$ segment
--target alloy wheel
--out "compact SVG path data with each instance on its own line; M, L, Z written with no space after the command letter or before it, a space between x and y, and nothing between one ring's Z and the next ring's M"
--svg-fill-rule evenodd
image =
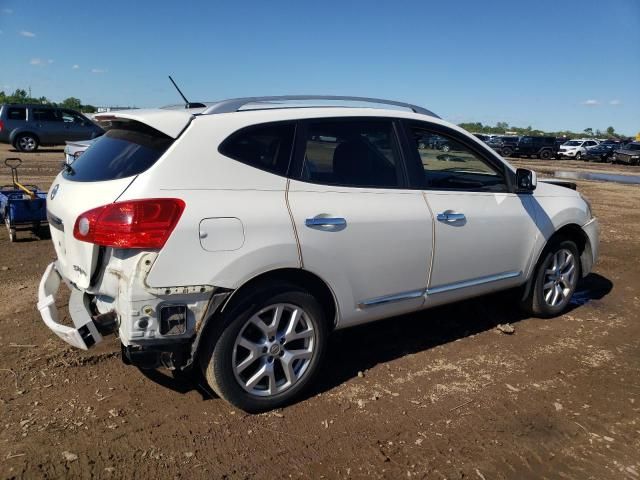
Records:
M301 307L284 302L267 306L251 316L240 330L233 347L232 362L234 375L240 386L250 394L263 397L269 397L283 392L299 382L305 374L314 356L316 344L316 329L309 316Z
M554 307L566 303L572 294L577 282L577 260L573 253L567 249L562 248L551 257L546 266L543 283L543 298L547 305Z
M18 139L18 148L20 151L29 152L33 151L36 147L36 141L33 137L29 136L23 136Z

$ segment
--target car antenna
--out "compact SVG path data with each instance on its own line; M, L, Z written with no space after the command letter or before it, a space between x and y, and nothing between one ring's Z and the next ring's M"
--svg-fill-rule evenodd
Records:
M185 109L194 108L205 108L206 106L205 104L196 102L194 103L189 102L176 83L171 76L172 75L168 75L169 79L178 92L180 96L181 96L185 103Z

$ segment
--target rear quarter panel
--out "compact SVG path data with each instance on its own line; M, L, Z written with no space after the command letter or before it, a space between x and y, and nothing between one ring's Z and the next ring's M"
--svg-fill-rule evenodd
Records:
M199 285L211 285L234 289L263 272L279 268L296 268L300 266L297 243L286 203L287 179L249 166L223 156L217 150L220 143L230 134L245 125L241 119L237 121L237 116L222 115L198 117L155 165L138 177L120 200L159 197L181 198L187 205L178 225L156 259L147 279L149 286L156 287ZM200 241L200 225L202 219L237 218L241 223L245 241L236 250L205 251Z

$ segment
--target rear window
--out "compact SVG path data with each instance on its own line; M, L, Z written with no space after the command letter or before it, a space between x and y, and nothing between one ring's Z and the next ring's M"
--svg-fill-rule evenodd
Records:
M26 108L12 107L11 107L7 109L7 119L10 120L26 120Z
M70 168L65 169L63 176L69 180L85 182L113 180L137 175L148 169L159 159L172 143L173 139L143 124L131 122L127 122L109 130L101 137L85 152L72 163Z

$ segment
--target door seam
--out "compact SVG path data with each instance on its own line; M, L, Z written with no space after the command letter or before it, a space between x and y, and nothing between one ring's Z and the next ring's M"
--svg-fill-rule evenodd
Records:
M427 282L426 286L425 295L427 295L431 282L433 267L435 254L436 242L436 233L435 216L426 196L426 192L422 191L422 196L426 204L431 216L432 230L432 245L431 256L429 264L429 270L427 276Z
M291 222L296 243L298 258L299 268L304 268L304 265L301 250L301 246L297 229L292 211L290 206L289 199L289 195L290 179L287 179L285 190L285 202L290 219Z

